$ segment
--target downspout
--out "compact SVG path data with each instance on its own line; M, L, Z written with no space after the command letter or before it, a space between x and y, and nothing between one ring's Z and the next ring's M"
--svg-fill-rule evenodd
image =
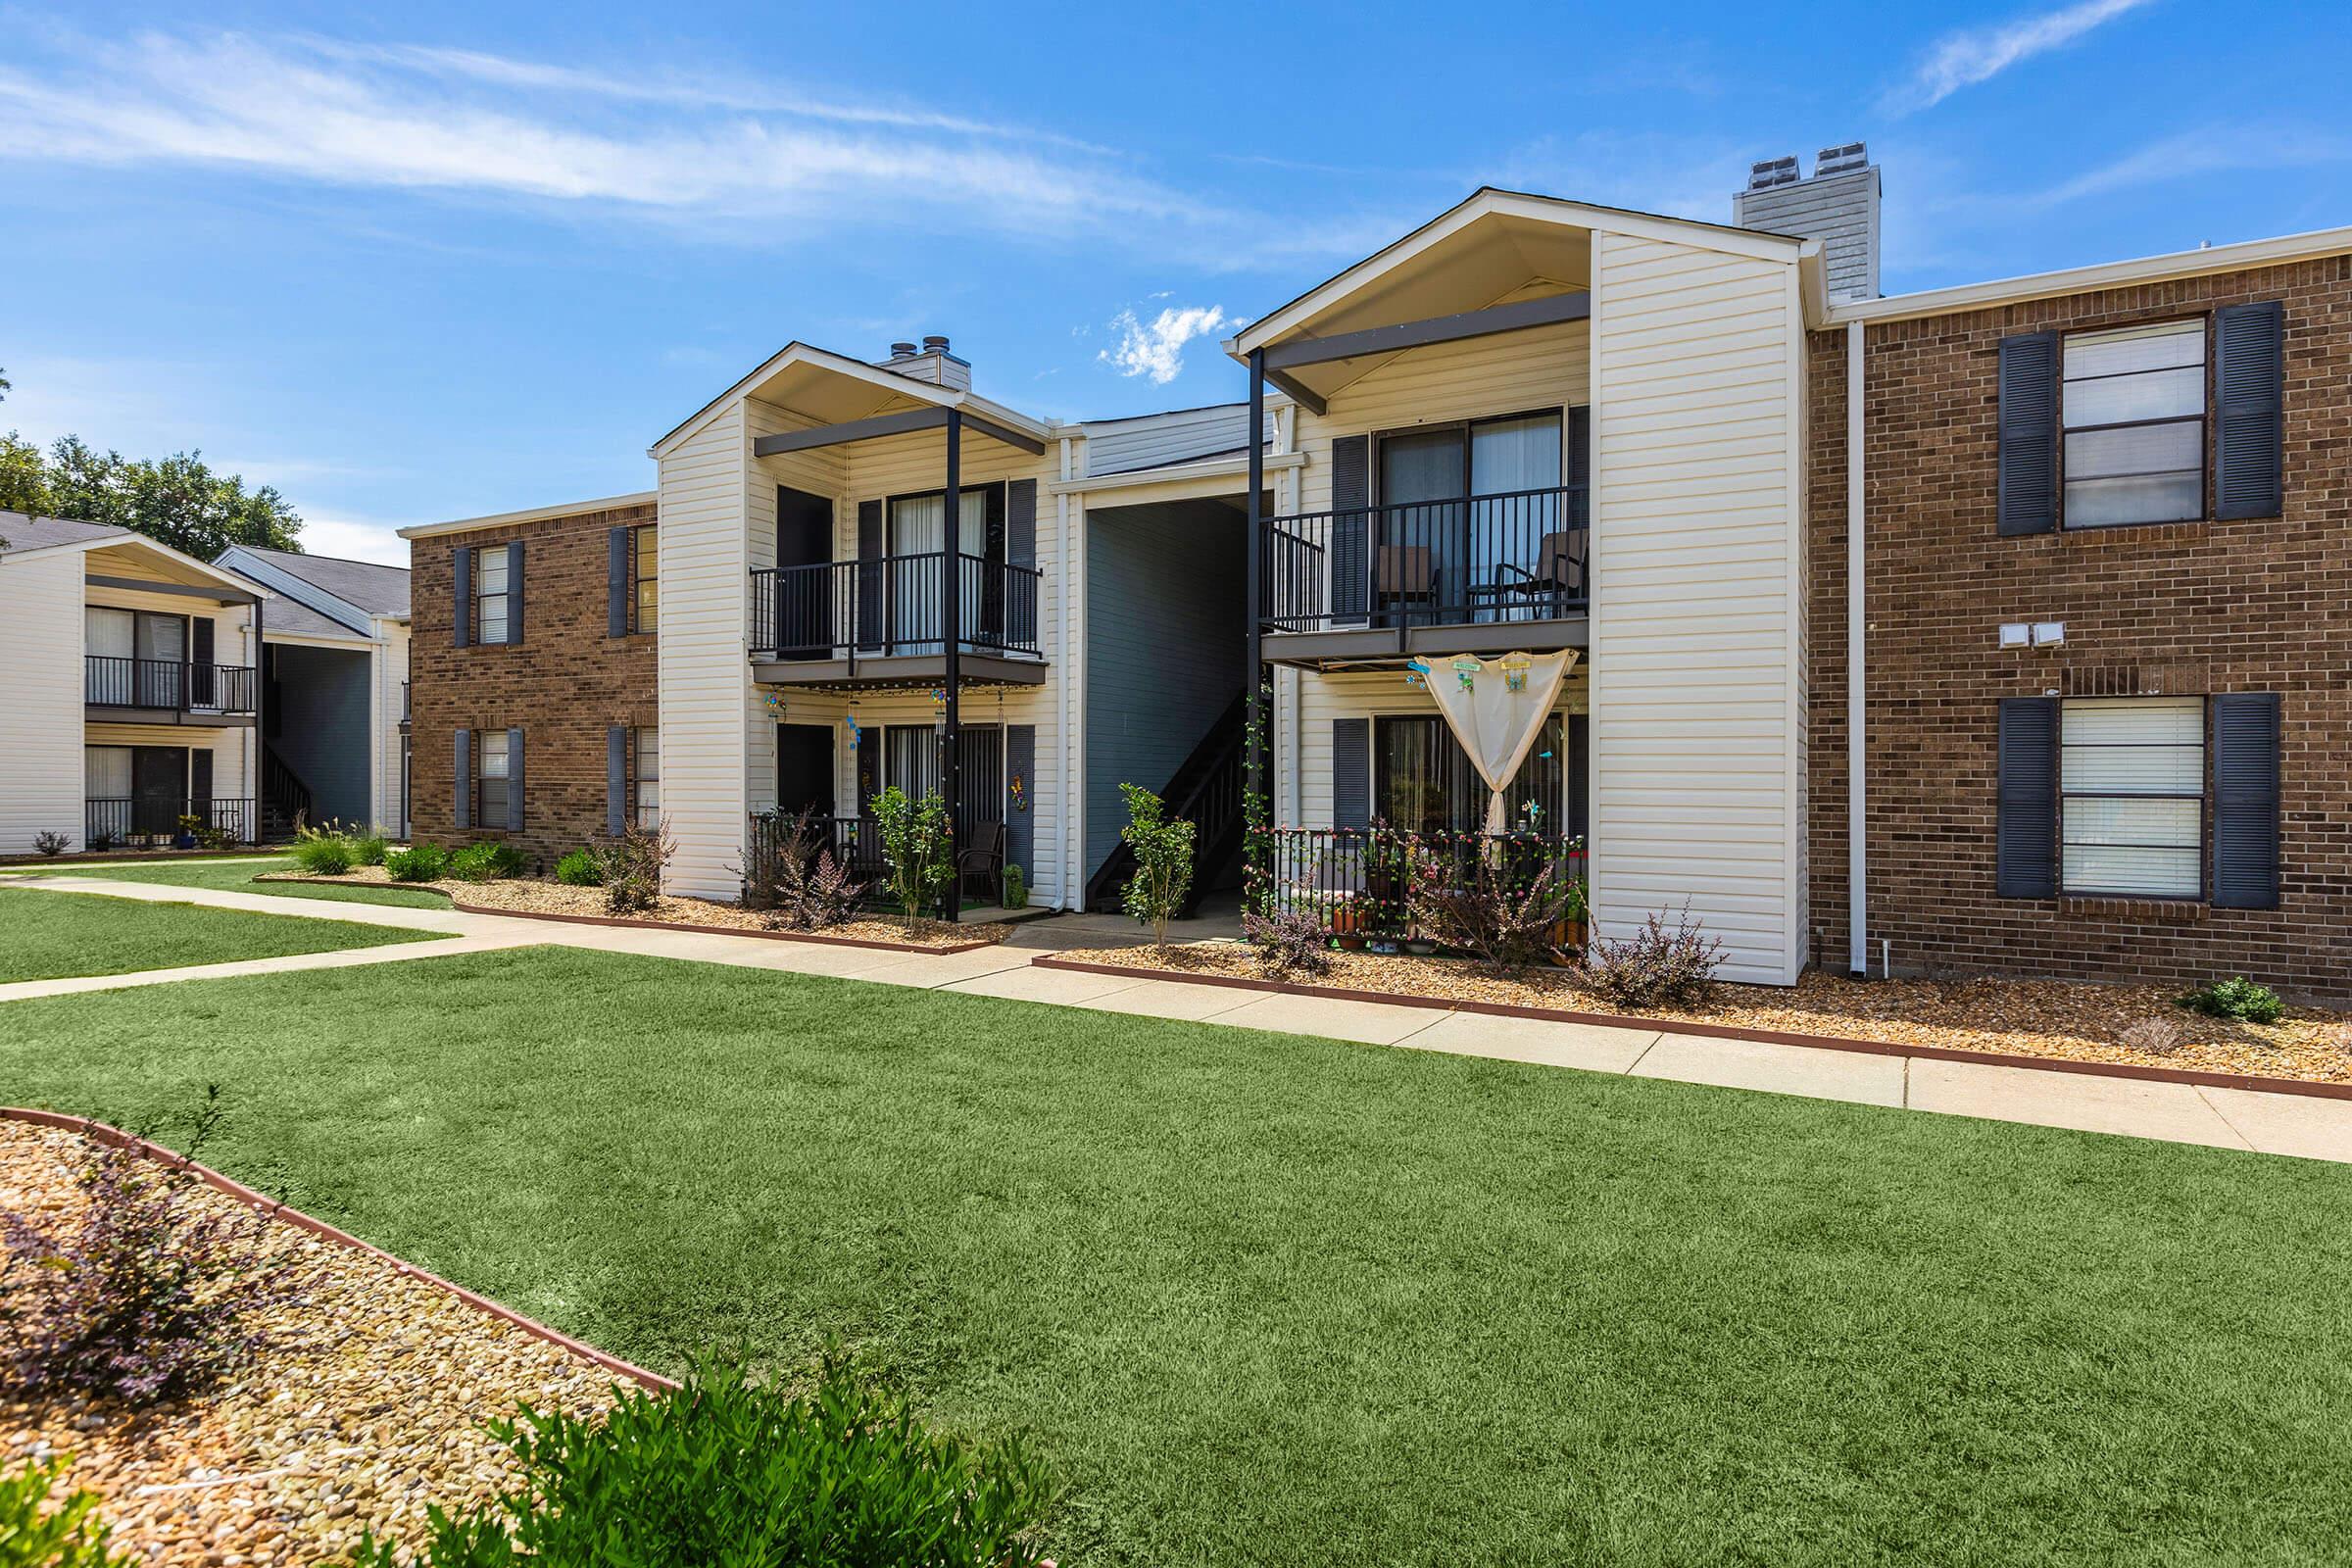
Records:
M1056 494L1062 621L1059 657L1059 737L1061 756L1058 791L1061 802L1059 908L1080 910L1085 870L1083 826L1086 758L1081 693L1087 676L1083 631L1085 577L1088 567L1085 551L1083 504L1074 509L1067 490ZM1065 483L1075 476L1074 442L1065 434L1058 443L1058 476ZM1036 781L1031 783L1033 801Z
M1848 757L1848 797L1849 973L1868 976L1866 667L1865 481L1865 324L1857 319L1846 326L1846 647Z

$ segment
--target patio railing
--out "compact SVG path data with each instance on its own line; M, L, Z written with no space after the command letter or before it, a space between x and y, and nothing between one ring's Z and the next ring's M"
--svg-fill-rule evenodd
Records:
M812 661L845 657L936 654L943 650L946 555L929 553L751 571L751 648L756 655L785 661ZM1041 570L967 555L957 556L960 648L985 652L1035 656L1040 652L1039 594Z
M94 706L168 710L195 713L246 714L255 711L255 671L253 666L85 654L85 703Z
M1470 885L1485 865L1498 868L1507 887L1524 888L1549 866L1560 879L1585 877L1587 857L1581 840L1531 833L1429 832L1376 826L1364 829L1268 829L1261 899L1276 909L1315 911L1332 934L1393 940L1418 937L1409 913L1409 880L1416 864L1458 887Z
M170 839L179 832L179 816L186 814L202 817L210 828L228 832L238 844L254 842L254 802L249 798L214 798L193 801L166 796L151 795L122 798L85 798L85 846L95 848L125 844L134 839Z
M1575 485L1500 494L1344 509L1267 518L1263 537L1261 616L1269 631L1304 632L1362 627L1393 628L1559 619L1584 612L1590 603L1588 489Z

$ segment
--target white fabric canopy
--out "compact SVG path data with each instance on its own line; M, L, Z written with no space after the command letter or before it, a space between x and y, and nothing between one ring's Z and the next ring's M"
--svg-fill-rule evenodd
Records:
M1426 662L1426 684L1452 733L1491 792L1485 831L1498 835L1506 830L1504 794L1517 774L1556 702L1566 674L1578 656L1574 651L1542 656L1513 653L1483 662L1473 658L1434 658ZM1519 690L1512 690L1506 666L1523 662L1525 678Z

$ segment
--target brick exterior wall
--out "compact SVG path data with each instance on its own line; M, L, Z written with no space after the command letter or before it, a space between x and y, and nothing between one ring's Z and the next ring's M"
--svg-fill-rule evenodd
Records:
M2242 972L2308 996L2352 996L2352 257L2326 260L1867 327L1868 728L1870 936L1890 939L1896 969L2177 981ZM2285 302L2284 516L2001 537L1995 532L1997 340L2012 332L2119 326L2270 298ZM1996 702L2006 696L2202 695L2258 691L2282 693L2281 907L2245 911L2160 901L2003 900L1994 896ZM1840 971L1846 963L1845 341L1842 327L1812 336L1810 891L1819 961ZM1998 651L1999 623L2062 619L2067 640L2055 649Z
M514 843L544 868L566 851L603 837L607 826L607 732L609 725L653 726L659 721L656 636L608 637L609 528L654 522L656 508L650 504L412 540L412 836L450 846L500 838ZM481 551L524 540L523 640L518 646L454 647L453 553L461 544ZM461 830L455 826L455 731L518 727L525 731L523 825L519 831Z

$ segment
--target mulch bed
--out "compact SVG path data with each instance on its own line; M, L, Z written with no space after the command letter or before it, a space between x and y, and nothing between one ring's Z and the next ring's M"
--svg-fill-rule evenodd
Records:
M2262 1025L2206 1017L2176 1004L2177 988L1993 979L1859 981L1811 972L1790 988L1721 984L1710 1007L1620 1009L1584 989L1568 971L1546 968L1508 978L1462 960L1335 951L1328 973L1286 977L1298 984L1383 995L1694 1023L1744 1030L2125 1066L2352 1085L2352 1011L2294 1006L2277 1023ZM1171 948L1163 959L1148 947L1066 951L1056 959L1199 977L1269 979L1250 947L1221 940ZM2155 1052L2123 1041L2125 1032L2153 1018L2180 1031L2174 1048Z
M305 882L328 886L362 884L396 886L443 893L463 911L633 926L702 930L729 934L937 954L960 952L1002 942L1011 931L1004 921L962 924L871 915L814 933L769 927L762 912L713 901L662 895L652 908L621 916L611 914L603 890L525 878L474 882L453 879L412 883L394 883L383 866L361 866L332 878L298 872L268 872L253 880Z
M114 1549L155 1565L297 1564L343 1556L367 1528L395 1541L414 1538L430 1503L452 1508L487 1498L515 1480L509 1452L481 1430L486 1420L514 1414L522 1402L588 1416L612 1404L614 1370L518 1326L382 1256L283 1222L270 1224L264 1246L284 1262L297 1295L271 1316L270 1346L225 1383L189 1399L133 1411L112 1403L0 1396L0 1468L70 1453L73 1463L60 1488L96 1492ZM22 1212L42 1228L71 1231L85 1200L74 1178L82 1145L74 1132L0 1118L0 1208ZM241 1207L231 1195L206 1186L190 1196L194 1203Z

